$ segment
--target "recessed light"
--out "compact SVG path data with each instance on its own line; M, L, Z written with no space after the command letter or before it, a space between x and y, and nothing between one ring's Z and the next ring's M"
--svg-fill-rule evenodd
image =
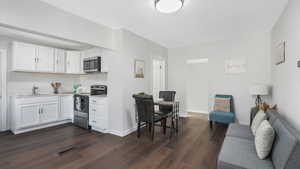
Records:
M184 1L185 0L155 0L155 7L159 12L166 13L171 13L175 12L179 10L183 7Z

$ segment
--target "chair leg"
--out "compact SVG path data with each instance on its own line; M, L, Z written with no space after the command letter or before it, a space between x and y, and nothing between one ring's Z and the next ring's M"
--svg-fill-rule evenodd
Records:
M155 127L153 122L151 125L152 127L152 131L151 136L152 142L154 139L154 133Z
M174 126L174 117L172 115L171 120L171 132L170 137L172 137L175 127Z
M151 132L151 127L152 129L151 123L146 123L148 124L148 129L150 134Z
M210 129L213 129L213 122L211 121L209 121Z
M165 136L166 132L166 128L167 118L166 118L162 121L163 125L163 133Z
M138 124L137 137L140 138L140 132L141 124L139 120Z

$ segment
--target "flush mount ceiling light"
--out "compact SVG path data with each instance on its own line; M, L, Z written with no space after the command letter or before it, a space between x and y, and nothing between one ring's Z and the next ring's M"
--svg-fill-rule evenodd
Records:
M172 13L177 11L182 8L183 4L184 4L184 0L155 0L155 7L159 12L166 13Z

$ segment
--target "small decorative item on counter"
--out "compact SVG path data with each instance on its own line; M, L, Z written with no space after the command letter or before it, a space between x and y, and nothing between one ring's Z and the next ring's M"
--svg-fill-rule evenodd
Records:
M61 83L59 82L52 82L51 85L52 86L54 90L54 94L58 94L59 93L58 90L61 86Z
M73 85L72 93L75 94L77 93L77 89L81 86L80 84L77 84Z

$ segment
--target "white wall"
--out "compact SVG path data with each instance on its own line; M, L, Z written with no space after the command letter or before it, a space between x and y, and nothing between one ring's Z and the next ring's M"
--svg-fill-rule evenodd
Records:
M169 82L168 88L171 90L176 90L178 99L181 101L181 114L185 116L187 109L187 98L186 91L188 78L191 78L187 68L186 59L207 58L209 59L207 72L205 72L208 78L208 96L207 100L208 104L208 109L211 110L213 106L213 98L215 94L229 94L233 95L235 100L236 114L238 122L245 124L249 122L249 116L250 108L254 103L254 99L249 93L249 87L255 83L259 83L270 84L270 35L267 33L257 33L244 37L239 38L241 39L236 39L205 44L201 44L189 47L170 49L168 58L169 62L168 76ZM225 74L225 61L229 59L242 59L246 61L247 65L247 70L245 73L237 74ZM198 79L200 84L203 79L200 77L193 77ZM268 102L270 99L266 98Z
M122 67L119 67L122 77L119 82L123 89L123 104L124 108L123 121L124 119L123 126L123 130L125 131L134 129L136 126L134 106L134 101L132 97L133 94L140 92L152 93L152 59L156 58L163 59L167 60L167 49L161 46L143 38L128 31L124 30L122 33ZM140 79L134 77L134 63L135 59L144 60L146 69L145 74L145 78Z
M17 28L28 31L35 32L43 34L61 38L75 41L80 42L111 49L113 44L112 43L112 35L113 31L109 28L92 22L82 18L63 11L43 2L36 0L1 0L0 11L0 25L4 25Z
M272 57L272 72L273 94L273 103L278 104L279 112L284 116L300 131L300 121L299 123L300 116L299 111L300 113L299 97L300 99L300 68L297 68L297 63L300 59L300 50L299 46L300 42L300 0L290 0L285 10L274 27L272 31L272 56L275 56L275 52L276 46L279 42L286 41L287 44L286 49L286 59L285 63L276 66L275 64L274 57Z

